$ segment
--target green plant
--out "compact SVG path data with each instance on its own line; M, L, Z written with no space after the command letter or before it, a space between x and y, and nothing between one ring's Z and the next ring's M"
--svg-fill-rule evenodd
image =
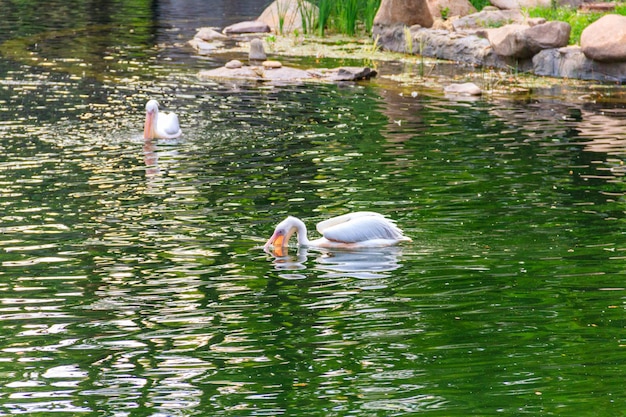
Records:
M440 10L441 18L446 21L449 15L450 11L449 7L444 7Z
M315 17L314 7L306 0L298 0L298 11L301 17L302 21L302 29L304 34L311 32L313 30Z
M509 19L505 20L481 20L477 21L478 26L485 28L499 28L508 24L514 23L513 22L513 21Z
M405 26L403 30L405 45L405 53L409 54L413 54L413 39L412 34L410 28Z
M419 42L419 46L420 66L420 77L423 78L425 74L425 67L424 56L423 52L425 44L425 40L423 35L420 35Z
M278 21L278 29L279 29L278 33L282 35L284 31L285 18L287 11L283 10L283 6L287 3L280 2L282 1L278 1L274 4L276 4L276 8L278 16L277 15Z
M270 51L272 51L275 49L276 41L277 40L275 35L273 34L269 34L265 39L265 40L268 45Z
M365 26L365 30L369 33L371 33L373 26L373 22L380 5L380 0L367 0L365 7L363 10L363 21Z
M377 34L373 41L372 45L368 48L366 52L370 54L373 54L379 51L381 46L380 46L379 42L380 38L380 34Z
M489 0L470 0L470 3L479 11L480 11L486 6L492 5L491 4Z
M348 35L353 36L356 32L356 24L358 15L359 7L359 0L344 0L338 3L339 11L340 25L344 32Z
M364 29L367 33L371 33L374 19L380 5L380 0L317 0L318 16L315 24L315 28L319 36L324 36L326 30L347 34L351 36L355 35L358 29Z
M318 0L318 11L317 28L319 36L324 36L324 32L327 25L329 21L330 16L332 12L332 4L333 6L332 0Z

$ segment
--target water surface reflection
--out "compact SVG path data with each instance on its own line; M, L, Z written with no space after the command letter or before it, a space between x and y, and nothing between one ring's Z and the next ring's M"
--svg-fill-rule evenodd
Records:
M221 64L216 58L195 57L180 40L219 10L186 1L206 17L188 16L172 2L160 3L158 19L125 12L145 4L131 1L112 16L117 24L90 25L100 15L66 5L46 22L9 15L2 48L0 175L0 352L1 414L240 416L267 415L338 416L542 414L615 416L623 412L624 280L624 103L619 89L611 90L611 100L594 103L605 89L538 91L524 100L501 100L488 96L472 102L452 101L435 92L418 90L418 95L379 80L354 85L238 86L197 80L198 69ZM354 210L375 210L393 217L414 242L397 247L358 251L299 249L267 254L261 247L275 220L289 214L322 217ZM145 101L155 97L180 115L185 134L180 140L144 142L141 135ZM54 31L34 49L33 35ZM133 16L145 21L132 32ZM59 16L69 22L52 29Z
M308 264L318 272L323 272L320 276L330 278L348 277L366 280L367 279L384 278L389 276L388 272L396 270L402 266L398 259L402 254L402 249L398 247L383 247L385 248L351 250L312 248L300 247L291 251L291 256L288 248L275 248L267 250L274 258L272 262L277 271L294 271L306 269ZM293 279L297 277L306 278L306 275L298 274L281 274L282 277ZM313 262L308 261L313 256Z

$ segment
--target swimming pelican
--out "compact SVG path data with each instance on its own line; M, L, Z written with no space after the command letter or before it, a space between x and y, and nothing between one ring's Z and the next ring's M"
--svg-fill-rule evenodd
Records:
M358 248L391 246L403 241L410 241L396 225L393 221L386 218L381 214L373 212L355 212L328 219L317 224L316 230L324 237L309 242L306 225L298 218L290 216L277 225L273 234L264 246L265 250L271 246L277 248L286 247L291 236L296 232L298 245L328 248Z
M164 139L170 139L178 137L182 134L177 115L173 113L168 114L164 113L159 114L158 103L156 100L149 100L146 106L146 117L144 127L144 139L155 139L159 138Z

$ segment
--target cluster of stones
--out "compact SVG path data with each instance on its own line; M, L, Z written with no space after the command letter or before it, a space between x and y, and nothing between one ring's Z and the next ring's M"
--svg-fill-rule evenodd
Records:
M566 22L527 18L520 10L520 0L491 0L501 8L490 6L477 13L472 13L472 8L467 0L383 0L374 22L374 37L383 49L420 55L490 67L511 68L546 76L626 82L626 17L609 13L586 28L582 34L580 46L568 46L571 28ZM446 10L445 22L441 17L441 10Z
M221 33L211 28L201 28L189 43L200 53L209 54L231 42L249 42L250 46L247 65L237 59L229 61L223 67L200 71L198 75L200 79L233 79L259 82L290 83L304 81L339 82L344 81L354 81L372 78L377 75L376 71L368 67L361 67L345 66L331 69L319 68L305 70L281 65L280 61L267 59L261 38L281 24L284 31L292 31L301 26L302 19L299 15L301 8L300 2L288 0L278 0L267 7L257 20L240 22L223 29ZM278 16L281 16L281 23L278 22Z
M381 49L418 55L488 67L505 68L546 76L626 82L626 16L608 14L586 28L582 34L580 46L568 46L571 28L566 22L530 19L521 12L522 7L551 6L553 1L564 2L573 7L585 7L581 0L490 0L494 4L477 13L468 0L382 0L374 22L373 37ZM314 19L317 14L316 6L302 0L275 0L256 20L238 23L223 29L221 33L209 28L201 28L190 43L201 53L210 53L230 41L250 41L272 31L286 33L302 28L303 15L302 7L308 7L303 14ZM222 68L201 72L200 77L242 78L271 81L302 80L318 79L331 81L370 78L376 73L368 68L350 68L330 70L301 70L284 67L278 63L262 65L266 58L261 45L261 53L251 42L250 65L234 62Z

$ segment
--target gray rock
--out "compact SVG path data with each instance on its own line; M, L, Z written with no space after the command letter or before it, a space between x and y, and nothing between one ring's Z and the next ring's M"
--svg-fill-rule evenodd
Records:
M259 33L267 33L271 31L270 27L266 23L258 21L244 21L229 26L223 29L223 33L228 35L233 34Z
M289 67L282 66L278 68L264 68L260 75L260 81L270 81L277 82L275 81L286 82L296 82L308 80L312 79L312 75L308 71Z
M230 68L222 67L210 70L203 70L198 73L198 77L202 79L231 79L252 80L256 80L260 78L258 68L254 67L246 66L238 68Z
M406 45L412 43L413 47L412 53L417 53L424 56L487 67L502 68L513 68L520 72L532 72L540 76L561 77L626 83L626 61L616 62L606 62L594 61L586 57L580 47L567 47L543 49L535 54L532 59L501 56L496 53L487 39L474 33L428 29L417 26L411 27L409 32L413 42L407 43L405 39L407 33L405 25L384 26L376 25L373 29L373 36L384 51L385 50L405 53ZM536 26L525 26L526 36L524 41L526 48L535 53L537 49L559 44L569 37L568 28L561 22L552 22L542 23L534 22ZM501 12L512 12L511 16L520 15L519 11L499 11L487 8L483 12L470 16L475 23L477 15L485 18L496 13L501 16ZM468 27L471 23L466 23L463 27ZM463 17L453 22L462 21Z
M413 53L425 56L457 62L494 67L504 67L515 66L522 70L530 67L530 62L517 62L512 59L500 56L495 53L487 39L474 35L468 35L440 30L427 29L414 26L410 32L412 37ZM399 26L385 28L375 27L373 36L377 37L379 45L384 49L397 52L405 52L406 45L404 28Z
M377 74L376 71L366 67L343 67L332 69L321 69L303 70L284 66L276 67L252 66L245 66L237 68L229 68L223 67L215 69L202 71L197 76L202 79L237 79L262 82L271 82L290 83L306 81L324 81L328 82L347 81L355 81L372 78Z
M221 48L223 44L215 42L209 42L196 38L191 39L188 42L198 53L203 54L207 54Z
M222 42L228 39L228 37L218 32L211 28L207 27L203 27L198 30L193 39L191 39L188 43L201 54L207 54L219 48L223 47L224 43Z
M241 61L237 60L231 60L225 64L225 68L230 69L237 69L242 67L243 65Z
M211 28L207 27L204 27L199 29L197 33L195 34L194 38L209 42L214 41L220 41L228 39L228 37L222 34Z
M265 52L262 40L258 39L252 39L250 42L249 61L263 61L267 59L267 56Z
M346 67L342 67L334 69L328 70L323 70L323 77L333 81L355 81L373 78L377 75L377 71L374 70L368 67L357 67L350 66Z
M468 82L469 83L456 84L452 84L444 87L444 92L448 94L456 95L477 96L482 94L482 90L474 83Z
M533 72L537 75L555 77L592 80L626 83L626 62L614 63L606 63L595 61L588 59L579 46L570 46L568 47L553 49L547 49L540 52L533 57Z

